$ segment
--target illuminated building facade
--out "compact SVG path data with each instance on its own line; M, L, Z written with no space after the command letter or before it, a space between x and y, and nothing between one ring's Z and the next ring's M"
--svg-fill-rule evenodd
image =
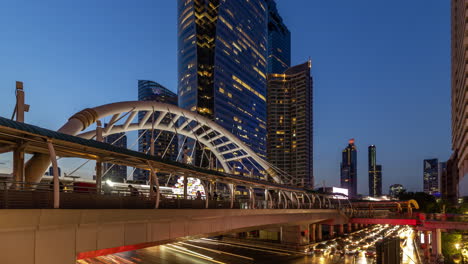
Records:
M156 82L148 80L138 80L138 101L152 101L170 104L177 105L177 95L173 92ZM154 137L158 139L155 142L155 156L162 157L175 161L177 159L178 151L178 140L173 133L158 130L154 130ZM151 138L151 130L138 130L138 149L140 152L149 153ZM140 170L136 170L133 178L137 181L147 181L149 174L147 171ZM139 121L144 117L145 112L140 112L138 117ZM161 123L168 122L164 118ZM147 121L151 123L152 118ZM156 121L157 116L153 117Z
M341 182L341 188L348 189L349 197L353 198L357 197L357 151L356 147L354 143L354 139L350 139L347 147L342 151L341 174L340 180Z
M104 163L103 166L103 180L110 180L113 182L125 182L127 179L127 166L117 165L116 164ZM114 146L122 148L127 148L127 137L125 133L118 133L109 135L104 138L104 142L111 144Z
M467 65L468 57L468 38L466 34L468 23L468 6L465 0L451 0L451 94L451 109L452 149L453 153L450 159L450 167L447 172L447 180L441 183L447 185L442 189L447 190L458 196L459 183L464 176L468 171L468 126L466 113L468 112L468 85L467 81L468 69ZM450 199L456 200L456 196Z
M459 187L458 178L458 165L456 161L457 160L456 153L453 153L449 160L446 162L446 166L445 170L442 170L442 174L440 174L441 179L440 182L440 186L441 190L440 191L443 199L447 200L454 204L458 202Z
M439 166L438 159L425 159L423 162L423 189L425 193L431 194L435 194L439 192L440 191L439 186Z
M382 194L382 166L377 164L376 159L376 145L372 145L368 147L368 157L369 187L369 196L376 197L381 196Z
M272 164L291 175L295 184L313 188L314 183L313 172L313 86L311 74L311 61L289 68L282 74L272 74L268 75L268 105L267 109L268 115L268 134L267 147L268 159Z
M267 61L267 28L268 12L265 0L241 0L231 1L209 0L178 0L178 97L179 107L195 111L215 121L242 140L261 157L266 158L266 83Z
M268 67L267 71L269 74L276 73L283 73L286 69L290 67L291 63L291 35L289 30L284 23L277 9L276 4L274 0L266 0L268 8L268 56L267 63Z

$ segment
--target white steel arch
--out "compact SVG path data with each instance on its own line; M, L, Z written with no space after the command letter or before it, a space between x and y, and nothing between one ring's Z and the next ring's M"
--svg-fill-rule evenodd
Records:
M110 117L110 122L103 130L103 136L123 132L148 129L153 129L171 132L196 140L209 149L215 156L223 168L228 173L233 173L229 162L249 162L254 166L259 165L273 181L283 184L292 183L290 176L271 165L259 156L234 135L213 121L194 112L169 104L145 101L126 101L99 106L82 110L71 117L66 124L61 127L58 132L77 136L91 140L96 134L96 130L80 133L99 120ZM42 154L37 154L26 164L25 172L28 182L38 182L49 165L49 156ZM158 116L155 120L151 120L154 116ZM117 124L120 120L124 123ZM139 113L142 118L138 119Z

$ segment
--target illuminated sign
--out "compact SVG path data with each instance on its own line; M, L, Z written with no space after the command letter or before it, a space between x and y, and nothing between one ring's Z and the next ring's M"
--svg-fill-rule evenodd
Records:
M203 187L200 180L196 178L189 177L188 179L187 194L191 196L196 196L198 190L203 195L201 196L205 196L204 188ZM181 175L178 179L176 184L174 190L173 189L174 194L183 195L184 191L184 177Z
M336 193L343 194L347 196L348 196L348 189L344 188L332 187L332 193Z

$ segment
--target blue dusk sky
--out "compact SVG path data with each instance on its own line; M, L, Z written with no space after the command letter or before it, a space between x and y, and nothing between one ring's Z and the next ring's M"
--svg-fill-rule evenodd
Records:
M357 0L314 1L308 0L277 0L279 10L292 35L292 62L296 65L312 58L314 82L314 170L316 185L339 185L341 152L350 138L355 138L358 151L358 192L368 194L367 147L374 143L377 147L377 160L383 167L383 189L386 194L389 184L400 183L412 191L422 190L422 159L435 158L445 161L450 157L450 0L395 0L391 1ZM0 6L0 116L10 117L14 107L14 87L16 79L24 82L31 111L26 116L26 122L52 129L58 129L71 115L85 108L113 102L137 99L137 79L154 80L173 90L177 91L177 16L175 0L85 0L75 1L53 0L2 0ZM0 164L0 172L7 172L10 164L8 156L3 155ZM62 164L64 171L72 170L71 166Z

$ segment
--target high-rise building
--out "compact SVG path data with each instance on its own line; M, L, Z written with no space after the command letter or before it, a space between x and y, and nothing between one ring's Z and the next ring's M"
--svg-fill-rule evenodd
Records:
M268 67L267 71L269 74L276 73L283 73L286 69L290 67L291 63L291 35L289 30L283 21L277 9L276 2L273 0L266 0L268 8L268 52L267 63Z
M375 197L383 195L382 194L382 166L377 164L376 157L376 145L372 145L368 147L368 162L369 184L369 196Z
M440 183L440 191L443 199L447 200L453 204L457 203L458 201L459 188L458 181L458 165L456 161L457 160L456 153L453 153L449 160L446 163L446 169L442 171Z
M272 164L291 175L295 184L313 188L314 183L313 178L313 114L312 110L313 94L313 84L311 74L311 61L289 68L282 74L272 74L268 75L268 134L267 147L268 159Z
M209 0L178 0L178 93L179 107L195 111L213 120L242 140L261 157L266 158L266 86L268 31L267 33L268 11L265 0L241 0L231 1Z
M103 180L110 180L113 182L125 182L127 179L127 166L113 164L107 163L103 163ZM127 137L125 133L119 133L115 134L111 134L104 138L104 142L111 144L115 146L123 148L127 148Z
M52 165L50 168L49 166L49 170L44 174L47 176L53 176L54 174ZM62 176L61 172L61 168L59 166L58 169L58 176L60 177Z
M349 197L353 198L357 197L357 151L356 147L354 143L354 139L350 139L347 147L343 150L342 154L341 171L341 188L345 188L348 189Z
M467 60L468 62L468 43L466 35L466 29L468 26L468 16L466 0L451 0L451 92L451 110L452 146L453 153L451 157L450 164L455 164L447 170L450 185L446 186L454 195L458 195L458 185L461 180L468 171L468 137L465 135L468 128L465 115L468 110L468 104L464 103L468 100L468 85L466 77L468 73ZM456 196L452 198L456 201Z
M177 159L178 151L178 140L174 133L164 131L156 130L153 132L150 130L138 130L138 148L140 152L149 153L149 151L152 133L155 138L157 137L157 141L155 143L155 156L175 161ZM156 82L148 80L138 80L138 101L151 101L177 105L177 96L176 94L160 84ZM147 181L149 176L149 172L142 170L137 170L134 174L133 178L137 181ZM139 112L138 120L141 121L146 113L143 112ZM168 119L163 119L161 123L169 122ZM151 117L148 121L149 122L153 121ZM156 121L157 116L153 117Z
M389 187L389 195L394 198L397 198L399 194L405 191L404 186L400 184L394 184Z
M434 194L439 192L439 166L438 159L425 159L423 163L423 188L424 192L430 194Z

